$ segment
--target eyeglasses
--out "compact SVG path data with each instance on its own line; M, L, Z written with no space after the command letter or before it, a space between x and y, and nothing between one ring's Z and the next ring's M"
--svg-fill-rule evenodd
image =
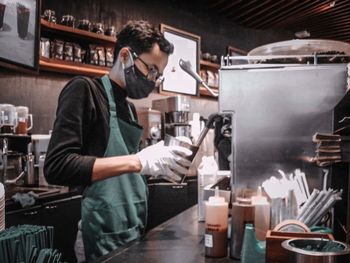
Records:
M154 66L148 64L144 61L133 51L131 51L134 58L140 60L144 65L147 68L148 72L146 76L146 77L148 80L153 81L158 85L162 84L164 81L164 76L160 73L159 73L158 69Z

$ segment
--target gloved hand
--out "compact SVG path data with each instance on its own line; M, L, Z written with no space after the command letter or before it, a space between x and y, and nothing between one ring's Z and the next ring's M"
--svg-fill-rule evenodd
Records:
M156 177L163 176L172 180L173 181L177 181L181 180L180 174L185 174L187 171L191 163L189 160L185 159L186 156L190 156L192 153L192 151L183 147L179 146L164 146L164 141L161 141L156 144L148 147L142 150L136 154L140 161L142 166L141 173L144 174L151 175Z

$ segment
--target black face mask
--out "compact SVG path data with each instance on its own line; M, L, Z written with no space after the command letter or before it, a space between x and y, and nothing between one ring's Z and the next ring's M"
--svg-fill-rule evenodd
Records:
M124 69L125 80L126 84L126 92L128 97L132 99L141 99L146 97L154 90L155 86L155 82L148 80L140 71L135 65L133 65L129 67Z

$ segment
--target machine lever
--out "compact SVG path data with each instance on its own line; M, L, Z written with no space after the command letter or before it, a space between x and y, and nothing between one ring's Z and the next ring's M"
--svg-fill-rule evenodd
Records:
M191 76L198 82L206 88L213 97L218 97L218 94L213 91L203 80L197 73L192 70L192 67L190 61L185 61L182 59L180 59L179 62L179 64L182 70L183 70Z

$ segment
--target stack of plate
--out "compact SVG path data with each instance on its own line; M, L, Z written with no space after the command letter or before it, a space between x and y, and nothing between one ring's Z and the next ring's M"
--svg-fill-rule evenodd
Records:
M5 228L5 192L4 187L2 183L0 183L0 231L4 230Z

